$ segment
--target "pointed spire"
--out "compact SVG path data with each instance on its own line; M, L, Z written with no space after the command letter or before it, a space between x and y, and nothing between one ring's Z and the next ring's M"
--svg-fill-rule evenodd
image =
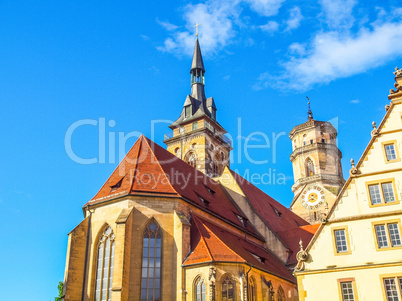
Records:
M310 105L309 99L310 98L306 97L308 101L308 110L307 115L308 113L308 118L309 122L311 120L313 120L313 115Z
M198 38L198 36L197 35L194 51L192 63L191 70L192 71L196 69L202 70L203 73L205 73L205 71L202 56Z

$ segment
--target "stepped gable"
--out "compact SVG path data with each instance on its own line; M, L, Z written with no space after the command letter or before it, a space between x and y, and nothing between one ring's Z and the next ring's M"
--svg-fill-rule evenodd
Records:
M85 205L91 205L106 200L125 195L143 194L158 196L175 196L184 198L187 202L191 203L201 208L205 211L220 216L257 237L263 239L249 223L246 227L240 221L237 216L245 217L234 204L228 196L220 184L175 156L160 146L142 135L136 142L106 182L92 200Z
M277 258L261 246L246 240L242 237L236 235L223 229L216 225L209 222L193 214L191 222L191 233L192 251L182 264L187 265L212 261L217 262L223 261L226 262L235 262L251 264L253 266L294 283L295 280L290 271L285 267L281 263Z
M314 235L302 227L311 225L309 223L294 213L255 186L233 171L231 171L238 184L246 196L254 210L271 230L276 233L279 238L291 251L288 264L297 263L296 255L299 250L299 240L302 239L305 243L306 246Z

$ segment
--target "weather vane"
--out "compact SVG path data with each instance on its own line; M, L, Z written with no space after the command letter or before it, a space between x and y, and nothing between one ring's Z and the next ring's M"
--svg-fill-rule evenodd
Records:
M196 28L196 36L198 36L198 26L202 25L200 23L199 25L196 21L196 25L192 26Z

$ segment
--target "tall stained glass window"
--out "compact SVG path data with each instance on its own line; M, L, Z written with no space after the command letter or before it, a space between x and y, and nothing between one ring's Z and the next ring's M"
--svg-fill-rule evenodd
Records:
M107 227L100 236L98 248L97 261L97 265L95 285L95 301L110 301L111 299L112 280L113 274L114 249L115 243L115 237L113 232L111 228Z
M162 231L159 225L153 219L147 226L144 232L143 241L142 271L141 288L141 301L157 301L161 300L161 268L162 246Z

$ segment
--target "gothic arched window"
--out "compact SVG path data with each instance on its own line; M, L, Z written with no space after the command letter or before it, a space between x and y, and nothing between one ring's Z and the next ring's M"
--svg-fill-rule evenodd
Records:
M191 152L188 156L187 163L191 166L195 168L196 168L196 164L197 160L195 153Z
M255 301L257 300L256 293L256 284L253 278L250 278L249 281L249 293L250 301Z
M200 277L198 277L195 282L194 293L195 291L195 300L198 301L206 301L206 285L204 279Z
M152 220L146 227L144 232L143 241L142 269L141 290L141 301L159 301L161 298L161 272L162 238L162 231L160 227L156 222L157 221Z
M95 301L110 301L111 299L112 280L113 274L113 263L114 255L115 237L111 227L106 227L100 236L98 245L97 264L95 284Z
M216 160L215 159L212 163L212 176L215 177L219 175L218 164Z
M228 274L223 280L222 283L222 301L234 301L235 299L235 287L234 282Z
M315 174L314 168L314 164L312 160L309 157L306 161L305 165L306 167L306 175L307 177L312 176Z
M286 301L286 299L284 291L282 287L280 286L279 286L277 294L277 301Z

